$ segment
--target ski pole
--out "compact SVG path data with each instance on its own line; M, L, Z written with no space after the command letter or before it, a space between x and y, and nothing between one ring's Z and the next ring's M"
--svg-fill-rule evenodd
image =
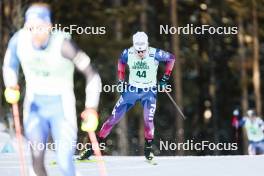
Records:
M12 104L12 108L14 120L15 126L16 136L18 143L18 148L20 164L20 174L21 176L25 176L26 174L26 168L25 163L26 165L25 159L23 143L23 141L21 129L19 115L19 111L18 104L16 103L14 104Z
M94 152L98 165L100 173L100 176L107 176L106 169L102 156L99 146L99 144L96 138L95 132L91 131L89 131L88 134L89 137L92 144L92 145Z
M170 94L166 91L165 92L168 96L171 101L178 111L183 119L184 121L186 118L183 113L179 107Z

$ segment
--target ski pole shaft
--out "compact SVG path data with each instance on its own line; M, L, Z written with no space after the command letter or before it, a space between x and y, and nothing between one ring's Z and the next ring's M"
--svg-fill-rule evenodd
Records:
M95 132L88 132L88 135L91 141L93 150L94 150L95 155L98 165L100 173L100 176L107 176L106 169L102 156L99 146L99 144L96 137Z
M18 144L18 148L20 164L20 174L21 176L25 176L26 174L26 168L25 163L26 165L25 158L23 145L23 141L21 129L19 115L19 110L17 102L16 104L12 104L12 108L14 120L15 126L16 136Z
M165 92L168 96L171 101L178 111L183 119L185 120L186 118L180 108L174 100L170 94L166 91Z

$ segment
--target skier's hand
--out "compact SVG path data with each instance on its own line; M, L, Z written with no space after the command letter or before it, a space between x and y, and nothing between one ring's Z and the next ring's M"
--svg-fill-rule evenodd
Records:
M19 99L20 99L20 95L19 86L16 86L12 87L7 87L5 90L4 95L7 102L11 104L14 104L18 103Z
M122 94L125 90L126 88L126 82L123 80L119 80L117 84L117 91Z
M165 91L167 85L169 80L169 75L164 75L159 83L159 85L162 91Z
M82 121L81 126L81 130L83 131L90 132L94 132L97 128L99 122L98 121L98 114L96 110L92 108L88 108L84 110L81 114Z

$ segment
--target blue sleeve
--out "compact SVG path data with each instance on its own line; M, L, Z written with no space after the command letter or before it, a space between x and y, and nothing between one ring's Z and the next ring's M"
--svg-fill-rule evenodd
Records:
M120 56L119 61L120 59L121 63L126 64L128 60L128 49L125 49Z
M8 46L7 50L9 50L10 54L5 57L5 64L8 64L5 66L8 66L16 72L18 72L19 68L19 60L17 54L17 42L18 34L16 33L10 40L8 44Z
M260 127L263 128L264 128L264 122L259 116L258 118L258 122Z
M167 52L164 51L160 49L156 49L155 58L157 61L161 62L165 62L173 60L175 60L175 58L171 53Z
M239 127L243 126L245 123L246 119L245 118L241 118L243 119L239 120Z
M18 81L19 65L20 64L19 59L17 55L17 42L18 34L16 33L9 41L7 49L5 54L3 66L3 75L5 86L9 87L10 86L14 86L16 85Z

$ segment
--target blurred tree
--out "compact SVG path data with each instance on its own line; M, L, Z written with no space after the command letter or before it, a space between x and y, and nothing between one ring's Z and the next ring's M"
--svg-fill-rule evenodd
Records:
M238 15L237 20L239 30L238 31L238 45L239 43L238 53L241 60L241 66L240 64L241 70L240 72L241 76L241 88L242 94L241 98L242 114L245 115L247 110L248 110L248 90L247 85L248 87L247 79L246 60L244 40L245 35L244 32L243 20L240 13L238 11Z
M126 117L124 117L119 123L117 126L116 133L117 131L117 145L119 152L120 155L127 155L129 150L128 140L127 127L127 121L128 121ZM115 30L116 42L121 42L122 38L123 38L122 31L123 26L122 23L121 19L118 16L115 21ZM120 8L121 5L122 7L121 0L113 0L114 7L116 8Z
M237 51L239 64L238 65L240 73L240 86L241 94L240 103L243 117L244 116L245 116L247 111L249 108L249 95L248 95L249 77L248 73L249 67L249 59L251 59L248 55L247 38L245 37L248 37L246 33L247 33L245 25L248 25L244 22L247 20L248 16L247 14L250 13L249 5L247 1L237 1L227 0L228 6L229 4L230 9L235 12L236 16L236 21L235 21L238 27L238 31L237 38L238 46ZM248 144L247 135L245 130L243 127L242 132L242 133L243 134L239 135L238 139L242 139L242 151L245 155L247 152L247 148ZM239 137L242 136L242 138Z
M252 0L252 15L253 27L252 31L253 37L253 82L255 98L256 110L258 115L262 115L262 108L261 89L260 71L259 60L259 43L258 30L258 26L257 7L256 0Z
M1 13L0 22L0 41L1 39L0 48L0 75L2 75L2 67L4 57L6 50L7 45L10 37L22 26L23 22L23 16L22 7L23 1L21 0L15 0L11 1L7 0L4 0L0 1L0 15ZM2 113L8 112L6 111L7 107L8 107L4 100L3 93L4 89L4 85L2 76L0 78L0 117L4 117L7 116ZM21 90L22 90L23 93L23 87ZM19 76L22 77L22 75Z
M241 99L242 115L246 115L246 113L249 107L248 106L248 83L246 63L246 57L245 53L246 51L244 43L244 30L242 14L238 12L241 12L242 11L238 10L240 11L237 11L238 15L237 17L237 21L239 29L238 34L238 42L239 46L238 50L238 54L241 60L240 68L241 80L240 82L242 94ZM243 144L243 150L245 154L247 153L247 149L248 143L247 137L245 129L242 130Z
M179 38L178 34L173 34L171 38L172 50L176 57L175 70L173 73L173 77L175 81L174 87L176 91L175 94L176 101L181 107L182 105L182 83L181 64L181 58L179 46ZM179 113L177 111L175 116L176 120L176 132L177 142L180 143L184 142L184 122ZM170 11L171 21L171 25L175 27L179 26L178 25L177 8L177 0L171 0L170 4L171 8ZM185 152L181 149L182 150L178 150L178 155L183 155L184 153Z
M3 111L3 79L1 75L0 80L0 117L3 117L4 116ZM3 40L3 19L2 19L4 14L3 11L3 1L0 1L0 15L1 13L0 22L0 41L4 41ZM0 45L0 68L2 68L2 59L4 56L3 51L4 49L3 42L1 42Z

